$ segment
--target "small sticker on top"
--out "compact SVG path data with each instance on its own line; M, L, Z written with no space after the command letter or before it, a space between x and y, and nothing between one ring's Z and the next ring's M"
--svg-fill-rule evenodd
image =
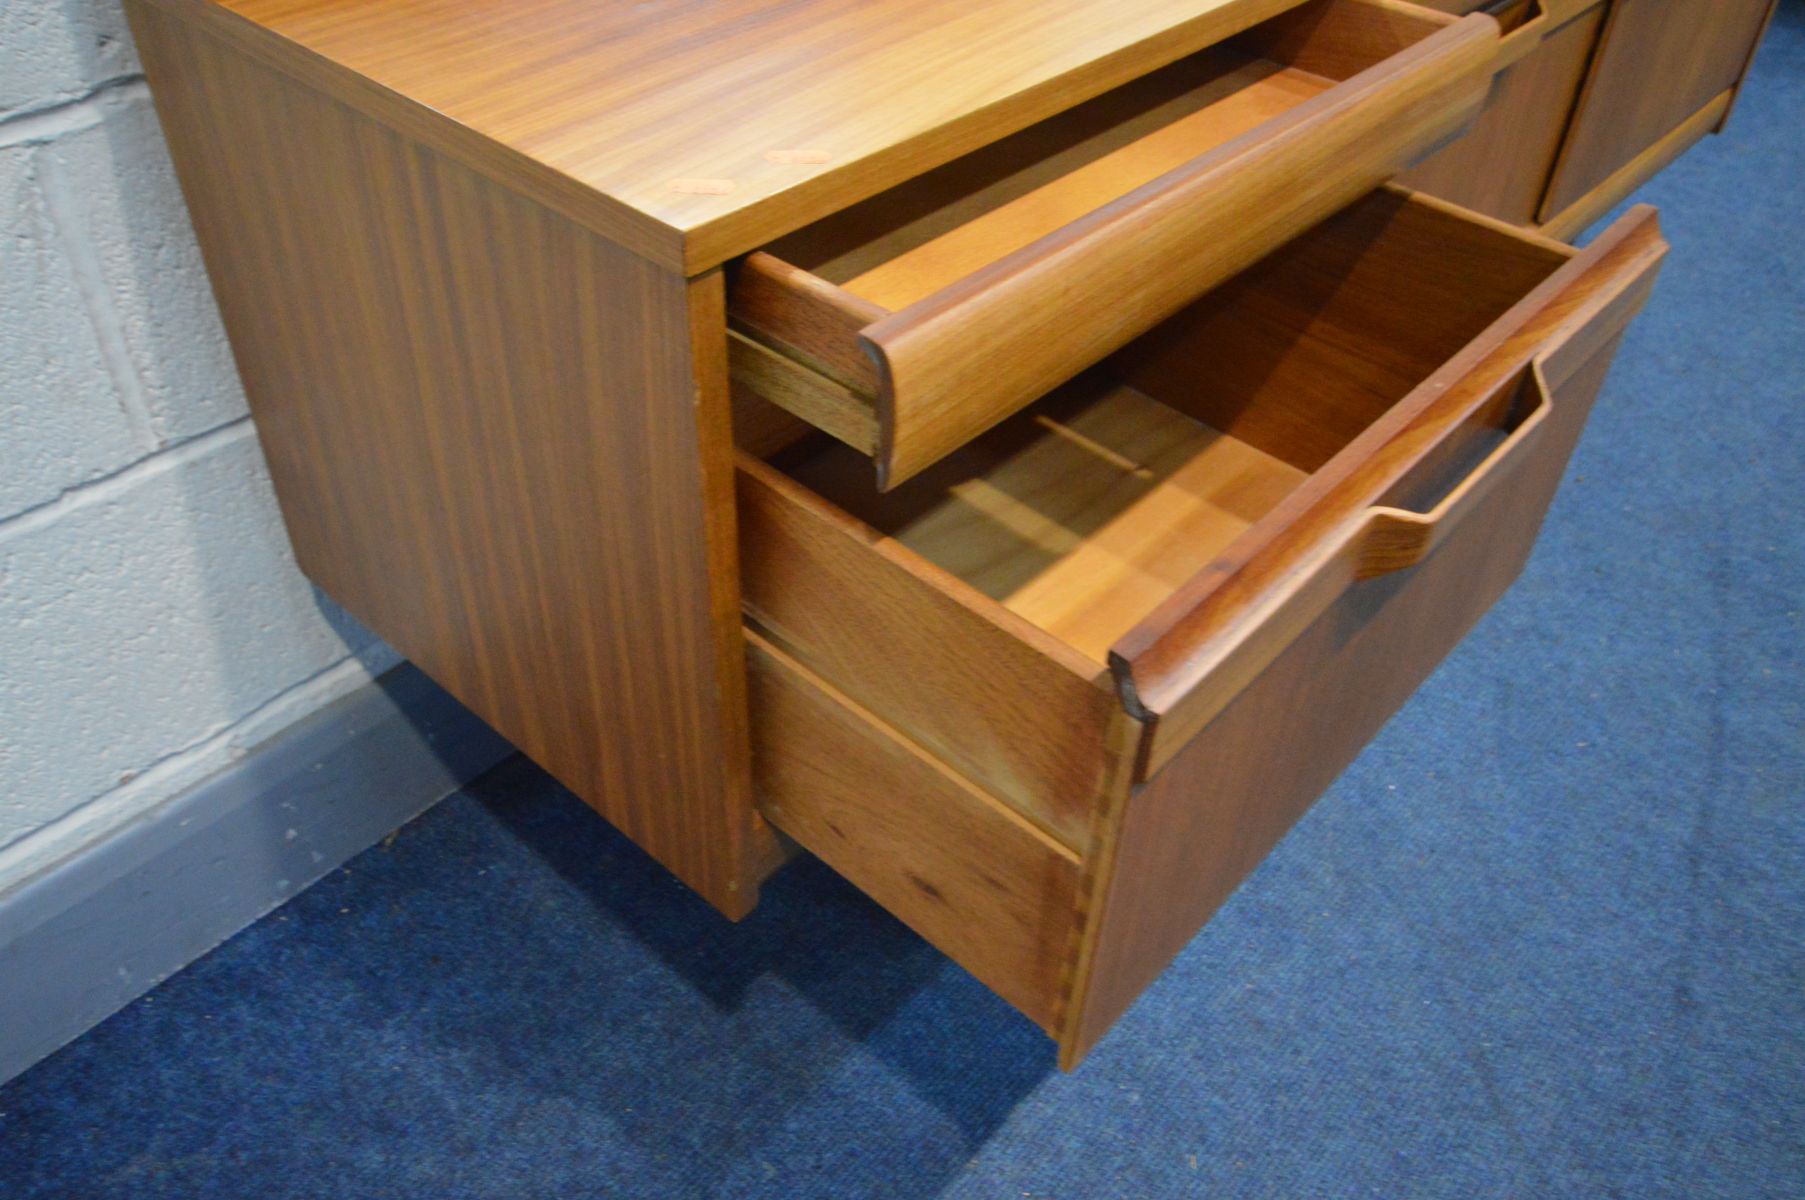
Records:
M829 151L817 149L777 149L768 151L763 155L767 161L776 164L801 164L805 165L822 164L830 161L833 156Z

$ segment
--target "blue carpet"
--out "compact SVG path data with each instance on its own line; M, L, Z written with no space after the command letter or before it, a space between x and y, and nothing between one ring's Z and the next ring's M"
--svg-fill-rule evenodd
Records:
M0 1091L0 1196L25 1197L1062 1197L1274 1196L1795 1197L1805 1193L1805 661L1805 511L1805 251L1799 202L1805 153L1805 2L1787 0L1728 135L1699 147L1638 197L1662 205L1674 251L1651 308L1631 332L1527 576L1073 1077L1054 1071L1052 1046L1008 1008L817 863L788 868L745 924L730 928L523 762L506 765Z

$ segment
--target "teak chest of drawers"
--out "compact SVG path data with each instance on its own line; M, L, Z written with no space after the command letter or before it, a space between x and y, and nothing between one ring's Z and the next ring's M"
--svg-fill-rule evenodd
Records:
M1770 5L1729 3L1677 52L1643 4L1357 0L722 0L709 4L606 5L568 0L127 0L135 30L303 570L729 917L742 916L796 843L823 858L1057 1038L1066 1066L1079 1060L1521 570L1624 328L1647 296L1665 249L1651 210L1635 209L1579 251L1561 242L1724 115ZM1687 83L1652 100L1635 88L1634 56L1657 54Z

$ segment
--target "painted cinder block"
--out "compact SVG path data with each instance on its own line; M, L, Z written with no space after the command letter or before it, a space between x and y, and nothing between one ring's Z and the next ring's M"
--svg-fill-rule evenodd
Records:
M0 526L0 663L0 848L129 781L140 772L220 732L276 695L309 679L369 642L369 635L319 599L294 566L251 427L242 423L84 491L79 501Z
M110 80L140 71L121 8L114 0L8 0L0 5L0 115L71 100Z
M139 91L107 109L100 122L69 134L40 149L40 168L50 187L64 188L71 237L83 240L73 252L90 255L120 334L152 433L163 445L183 440L245 415L246 404L181 194L148 95Z
M114 0L31 0L0 6L0 201L7 221L0 249L0 544L0 895L111 842L281 729L358 688L398 658L306 584L293 563L190 223L120 11Z
M0 446L5 448L5 469L0 471L0 519L55 499L63 491L120 468L149 452L149 439L135 433L123 409L77 279L56 230L35 166L33 146L0 148L0 203L4 208L6 236L0 240L0 381Z

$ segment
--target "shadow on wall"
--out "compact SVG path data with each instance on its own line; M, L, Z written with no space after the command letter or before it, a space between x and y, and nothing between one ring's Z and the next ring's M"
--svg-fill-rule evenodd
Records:
M293 566L189 223L116 0L44 1L0 8L0 107L33 113L1 136L29 223L12 231L28 277L7 279L8 350L49 363L41 377L10 378L4 424L28 486L5 489L5 609L28 616L5 629L7 718L0 753L7 786L0 802L0 880L14 880L87 845L229 762L233 753L317 709L364 679L351 656L381 670L394 660L369 634L319 600Z
M102 674L127 747L168 755L197 750L196 770L212 770L226 763L226 747L196 748L227 729L240 749L268 737L395 664L398 656L301 576L293 559L186 211L150 100L141 96L110 107L99 124L48 147L79 205L82 232L100 257L106 293L96 301L117 323L115 378L153 446L151 462L165 469L143 473L97 520L115 531L101 534L117 547L90 603L104 607L92 618ZM88 19L72 4L69 20Z

